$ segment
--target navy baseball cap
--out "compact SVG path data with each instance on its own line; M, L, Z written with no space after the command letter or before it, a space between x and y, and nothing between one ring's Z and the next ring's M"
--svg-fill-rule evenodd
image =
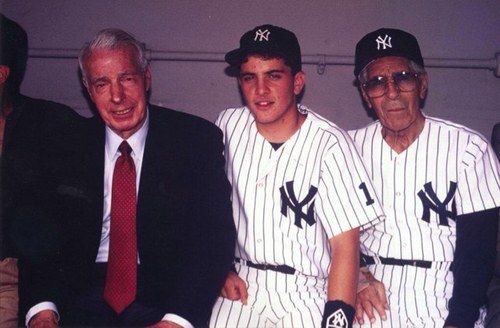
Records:
M252 30L245 33L240 39L240 47L229 52L225 56L225 61L233 66L238 66L246 59L248 55L255 54L262 55L268 57L275 57L283 58L291 67L293 71L301 71L301 50L297 39L294 33L283 28L267 24L256 27Z
M419 45L415 37L411 34L402 30L390 28L381 28L366 35L357 43L355 53L355 62L354 75L357 77L362 70L371 62L379 58L389 56L395 56L404 57L413 61L423 67L424 67L424 61L422 57Z

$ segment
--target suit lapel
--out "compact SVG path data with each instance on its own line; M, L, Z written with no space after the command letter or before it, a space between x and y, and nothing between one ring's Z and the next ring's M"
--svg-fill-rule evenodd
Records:
M97 250L99 246L102 227L103 215L104 181L105 128L103 122L97 117L90 119L83 137L84 143L82 148L83 154L81 154L83 164L80 166L82 171L76 173L83 179L81 182L85 187L91 198L91 206L88 215L88 222L90 230L94 232L89 237L95 247L95 254L97 254Z
M139 190L138 207L138 216L145 211L147 207L154 206L153 199L159 196L157 193L164 194L166 191L165 183L168 183L169 175L173 170L171 168L171 161L167 160L173 157L175 152L174 147L175 142L172 142L170 128L167 122L161 120L158 113L159 109L154 106L150 106L149 110L150 118L150 123L146 140Z
M159 213L165 213L164 209L170 205L172 201L172 195L175 191L175 175L179 171L172 167L174 161L170 160L176 157L176 143L172 128L169 123L159 111L167 109L161 109L154 106L149 106L150 123L146 140L141 173L137 206L138 244L139 250L145 239L141 239L142 232L144 232L147 224L154 224L150 221L159 218Z

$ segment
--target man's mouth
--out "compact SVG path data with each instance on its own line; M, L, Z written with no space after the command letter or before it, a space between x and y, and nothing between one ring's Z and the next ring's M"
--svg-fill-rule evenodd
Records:
M261 101L259 102L254 103L257 105L255 106L262 107L268 107L272 105L274 103L270 101Z
M393 103L386 107L386 112L400 112L405 110L405 106L399 103Z
M126 109L119 111L113 111L113 114L116 115L123 115L127 114L132 111L132 108L126 108Z

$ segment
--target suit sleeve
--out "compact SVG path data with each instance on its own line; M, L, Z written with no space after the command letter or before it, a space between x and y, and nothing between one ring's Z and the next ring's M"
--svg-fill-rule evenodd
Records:
M189 245L184 264L185 270L178 285L180 289L178 293L178 308L173 311L188 320L196 326L206 326L212 310L213 305L220 292L226 277L231 268L234 256L235 238L235 231L230 198L231 189L224 170L225 161L223 155L222 132L214 127L199 140L190 172L194 175L190 177L190 182L194 184L192 197L193 203L189 210L190 225L187 231L189 237L193 242Z
M39 115L36 123L37 129L37 148L27 152L32 158L32 171L26 171L26 175L33 173L36 178L30 179L28 184L23 188L21 197L17 197L10 219L12 223L8 239L18 259L19 275L19 301L20 323L24 324L24 315L30 307L40 302L47 301L58 302L61 291L58 284L59 276L59 271L57 267L58 257L64 234L60 224L65 218L61 200L56 194L56 190L60 175L59 166L68 163L66 159L73 147L70 143L75 135L73 131L77 131L82 119L68 107L56 103L26 98L25 106L31 110L37 111ZM24 137L28 140L35 137L34 131L24 130Z
M473 326L479 315L479 308L487 302L486 292L493 273L496 253L496 238L498 223L498 214L499 208L494 208L489 210L458 216L456 225L457 235L455 257L452 268L454 279L453 293L449 303L449 314L444 325L459 326Z

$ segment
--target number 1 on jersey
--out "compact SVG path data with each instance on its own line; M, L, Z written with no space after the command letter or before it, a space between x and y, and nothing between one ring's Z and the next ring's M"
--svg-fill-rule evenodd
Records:
M374 203L374 199L372 198L371 197L369 192L365 183L364 182L360 184L358 188L362 190L364 193L367 200L366 203L367 206L372 204Z

